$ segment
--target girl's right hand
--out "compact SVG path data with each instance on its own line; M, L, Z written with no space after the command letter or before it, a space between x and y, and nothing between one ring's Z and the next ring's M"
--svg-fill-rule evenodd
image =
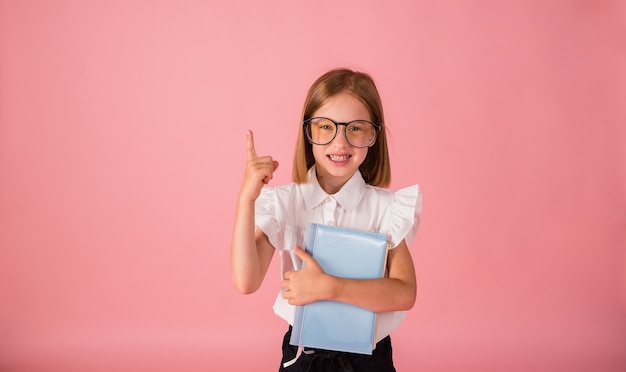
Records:
M247 133L247 142L246 146L247 150L247 164L242 185L240 192L240 200L255 201L261 193L261 188L273 178L273 172L277 169L279 165L278 161L273 160L271 156L257 156L254 145L253 134L250 130Z

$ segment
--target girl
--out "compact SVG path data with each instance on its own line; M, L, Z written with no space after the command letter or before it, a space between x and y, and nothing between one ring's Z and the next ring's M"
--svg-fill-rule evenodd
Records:
M376 344L372 356L315 349L303 351L289 344L291 325L284 338L281 371L327 370L348 371L395 371L389 335L404 318L404 311L412 308L416 298L416 281L413 262L407 245L417 230L421 208L421 196L417 185L394 192L384 189L390 182L390 168L382 106L374 81L366 74L345 69L331 70L316 80L309 90L304 106L294 158L293 183L276 187L265 187L280 164L269 156L256 156L252 132L247 133L247 165L238 199L231 250L232 279L236 288L243 293L252 293L260 287L275 250L280 252L281 261L282 287L274 306L275 313L293 325L295 306L322 300L333 300L353 304L378 313L375 338ZM309 254L302 249L307 224L313 222L387 234L389 251L385 278L362 280L345 279L327 275ZM294 271L293 260L297 266L305 262L304 269Z

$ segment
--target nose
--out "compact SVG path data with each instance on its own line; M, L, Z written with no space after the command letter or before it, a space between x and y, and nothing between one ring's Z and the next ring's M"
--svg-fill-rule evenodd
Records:
M337 132L334 138L331 142L331 143L335 143L341 146L351 146L347 139L346 128L348 127L344 124L339 124L335 127L337 127Z

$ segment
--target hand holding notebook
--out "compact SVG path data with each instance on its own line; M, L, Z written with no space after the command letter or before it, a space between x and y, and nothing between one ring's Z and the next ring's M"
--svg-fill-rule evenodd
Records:
M290 344L299 346L367 354L372 353L376 317L376 313L360 307L345 303L324 300L297 307ZM332 276L354 279L369 279L383 277L387 254L387 243L385 235L317 224L309 224L307 230L305 248L323 271Z
M297 259L299 259L302 267L296 271L288 271L284 273L283 288L284 288L283 297L288 300L291 305L303 305L320 300L320 288L324 287L319 283L326 277L325 272L310 254L302 248L297 245L294 249L289 251L294 262L294 267L298 267Z

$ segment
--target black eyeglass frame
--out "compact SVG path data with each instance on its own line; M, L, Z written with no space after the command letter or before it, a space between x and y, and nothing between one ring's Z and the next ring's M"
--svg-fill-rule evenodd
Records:
M303 120L303 129L307 138L311 143L316 145L323 146L328 144L332 142L336 137L338 132L339 132L338 127L341 125L345 126L344 131L344 135L348 143L352 146L356 148L363 148L370 147L374 145L376 141L378 133L381 129L381 125L372 122L367 120L361 119L354 120L349 122L338 122L332 119L325 117L314 117ZM355 122L366 122L372 125L375 129L375 133L372 139L368 145L364 146L356 146L352 144L348 138L347 133L347 126ZM314 142L309 133L306 126L316 119L323 119L328 120L336 126L336 130L332 138L328 142L324 143L318 143Z

